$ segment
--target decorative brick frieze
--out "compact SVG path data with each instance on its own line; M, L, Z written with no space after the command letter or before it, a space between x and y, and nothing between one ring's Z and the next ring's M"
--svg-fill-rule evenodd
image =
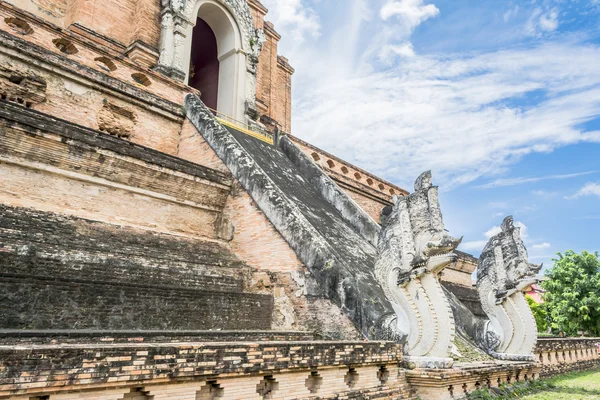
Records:
M122 57L116 50L91 41L77 33L59 29L30 15L26 14L2 2L0 6L0 53L23 59L29 63L37 65L56 74L87 81L89 86L96 86L101 90L114 92L127 96L155 109L165 112L173 118L180 117L182 113L180 103L185 93L193 90L182 84L146 69ZM29 24L34 32L24 37L15 34L6 21L12 17L19 17ZM76 54L69 55L61 52L55 45L55 40L65 40L76 46L78 50ZM147 87L138 85L130 78L133 73L143 73L149 75L153 84ZM105 56L115 63L117 69L109 74L97 64L96 59Z
M542 376L549 376L567 372L596 368L600 366L600 338L538 338L535 354L539 365L541 365L541 372Z
M255 397L237 397L235 390L243 388L246 394L255 393L265 374L278 384L279 393L274 393L274 398L304 398L311 394L305 380L317 373L323 384L312 393L328 398L344 392L355 392L349 398L374 398L370 394L383 393L408 398L409 393L403 372L397 368L402 358L401 345L383 342L275 342L253 343L244 342L214 343L185 343L121 344L81 344L0 346L0 396L48 394L61 390L82 390L96 388L141 387L152 395L188 386L184 392L194 394L202 389L206 381L216 382L223 389L227 399L249 399ZM345 377L351 366L359 376L353 388L348 387ZM384 382L381 378L382 367L389 372ZM237 381L225 379L244 376ZM360 397L360 392L369 396Z

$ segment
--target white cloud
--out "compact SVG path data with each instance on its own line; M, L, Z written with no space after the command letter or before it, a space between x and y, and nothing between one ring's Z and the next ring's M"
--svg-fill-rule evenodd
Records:
M439 9L433 4L424 4L423 0L388 0L380 9L379 15L382 20L388 23L381 23L381 29L375 34L370 47L380 49L378 56L380 61L386 64L391 63L396 57L405 58L415 57L415 52L413 46L408 39L416 28L425 21L440 14Z
M487 239L483 240L468 241L461 243L459 248L464 251L471 252L480 252L485 246L490 238L495 235L501 232L501 226L493 226L482 235ZM520 232L522 240L525 242L529 241L527 226L523 222L517 221L513 223L515 226L520 228ZM536 248L534 244L533 248Z
M269 10L266 19L273 22L277 31L283 35L287 36L297 44L302 43L307 36L318 37L321 29L319 17L316 13L301 0L262 0L262 2Z
M591 182L586 184L583 187L573 195L572 196L568 196L565 198L570 199L574 199L585 196L589 196L591 195L600 197L600 183L595 183Z
M393 17L397 17L411 31L423 22L430 18L437 16L439 13L439 9L433 4L423 4L423 0L390 0L380 9L380 16L383 20L387 20Z
M509 186L513 186L528 183L533 183L541 181L550 180L557 180L568 179L591 174L597 173L599 171L587 171L583 172L567 174L559 174L537 177L518 177L512 178L498 179L488 183L479 186L477 187L484 188L491 188ZM547 193L542 191L534 191L534 195L535 194L541 195L541 193Z
M559 14L558 9L556 8L551 9L545 12L543 12L541 8L536 8L528 20L525 26L525 29L528 34L534 36L541 36L542 33L547 32L553 32L558 28L559 24L558 18Z
M540 28L545 31L550 32L555 31L558 27L558 10L555 8L540 16L539 23Z
M495 226L486 231L485 233L485 237L489 239L490 238L495 235L501 232L501 230L500 226Z
M586 215L588 216L584 216L575 218L575 219L588 220L593 220L600 219L600 215Z
M543 243L531 245L532 249L537 250L550 248L551 247L550 243L546 242L543 242Z
M393 61L394 56L406 57L407 58L416 56L414 50L412 43L408 42L397 45L390 44L383 46L380 56L383 62L388 62Z
M343 158L398 184L407 185L423 170L432 169L436 180L444 189L468 183L482 176L493 176L529 153L550 151L555 148L588 140L580 125L600 114L600 70L596 67L600 54L600 46L571 43L560 43L470 55L428 56L417 55L403 59L394 67L380 71L346 62L338 68L333 64L314 65L319 54L310 54L306 66L312 65L304 80L300 75L296 78L293 129L293 133ZM539 103L524 109L510 104L533 90L542 91L547 94ZM503 180L493 184L502 185L528 182ZM325 57L335 53L335 48L327 49Z

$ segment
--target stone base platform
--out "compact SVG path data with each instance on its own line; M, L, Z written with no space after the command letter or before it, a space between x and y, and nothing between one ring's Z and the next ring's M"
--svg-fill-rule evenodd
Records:
M456 363L452 369L415 369L406 372L407 381L421 399L435 399L446 400L466 398L467 394L478 389L488 387L496 387L504 383L511 383L539 379L540 366L533 362L489 361L485 362Z
M539 338L536 347L536 357L538 362L541 366L541 376L544 377L574 371L581 371L596 368L600 368L600 338Z
M50 400L89 399L118 400L122 399L185 400L224 399L229 400L318 398L323 399L413 399L414 395L408 386L404 370L400 368L402 357L402 346L388 342L273 341L264 341L269 335L256 332L244 334L248 337L255 337L255 341L203 342L152 342L147 338L141 342L98 341L89 339L81 332L78 344L74 333L69 340L59 335L55 344L36 344L31 333L20 339L12 338L12 343L0 345L0 399L46 399ZM299 337L301 333L274 332L273 337ZM223 332L223 338L240 336L244 333ZM97 333L86 336L99 338ZM112 333L113 338L127 334L116 335ZM5 334L4 343L9 341Z

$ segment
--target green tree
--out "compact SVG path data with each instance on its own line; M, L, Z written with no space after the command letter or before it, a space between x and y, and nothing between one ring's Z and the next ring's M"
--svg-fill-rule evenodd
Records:
M598 252L593 254L586 251L578 254L570 250L562 254L558 252L558 259L553 259L555 265L546 272L546 280L542 282L542 287L547 291L544 295L544 306L548 311L551 322L551 328L570 336L577 336L580 332L596 336L600 335L600 261Z
M538 331L538 332L542 333L546 333L548 328L548 314L544 306L534 301L535 300L528 295L527 294L526 298L529 305L531 309L535 319Z

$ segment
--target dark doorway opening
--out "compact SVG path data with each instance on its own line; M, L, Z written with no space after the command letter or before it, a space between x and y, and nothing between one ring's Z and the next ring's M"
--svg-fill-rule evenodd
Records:
M215 35L209 25L199 17L193 30L189 85L197 89L201 92L201 99L206 106L214 110L217 110L218 89L219 65L217 43Z

